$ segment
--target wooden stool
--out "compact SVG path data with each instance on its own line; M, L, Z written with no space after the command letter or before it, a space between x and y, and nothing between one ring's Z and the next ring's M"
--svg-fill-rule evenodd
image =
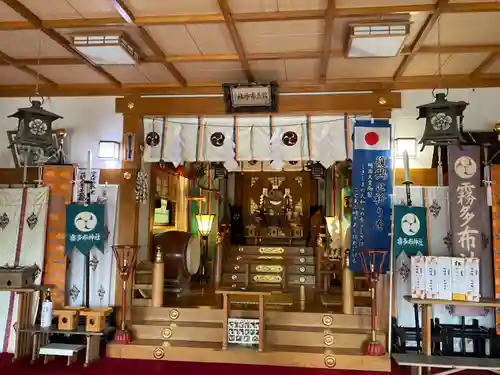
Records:
M44 363L46 364L52 360L53 360L55 356L63 356L67 357L67 366L69 366L76 361L78 356L78 352L86 348L86 345L81 345L58 343L51 343L44 346L39 349L39 354L44 356Z

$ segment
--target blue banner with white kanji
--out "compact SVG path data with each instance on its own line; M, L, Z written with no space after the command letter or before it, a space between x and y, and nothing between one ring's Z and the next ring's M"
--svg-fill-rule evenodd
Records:
M428 250L427 220L426 207L409 207L405 205L394 205L394 247L395 259L404 251L408 257L415 256L419 254L425 256L429 255Z
M92 247L104 252L105 214L105 204L83 204L75 203L66 206L66 232L65 253L66 255L76 248L79 251L87 257Z
M354 124L352 175L352 202L351 225L351 245L349 255L350 267L353 272L364 272L361 250L383 250L386 254L382 268L382 273L389 269L390 233L390 226L392 183L391 143L391 126L388 121L369 121L358 121ZM373 259L375 269L379 268L382 256Z

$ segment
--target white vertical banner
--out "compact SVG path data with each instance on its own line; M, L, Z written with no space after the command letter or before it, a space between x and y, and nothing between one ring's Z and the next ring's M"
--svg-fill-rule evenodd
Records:
M107 238L105 243L104 252L95 249L91 249L90 254L90 276L89 305L92 307L105 307L114 305L115 296L116 268L112 246L114 242L117 225L117 212L119 193L119 185L99 185L97 189L97 196L96 201L101 201L106 205L105 214ZM81 306L84 301L85 279L85 258L78 250L74 249L69 255L68 269L67 274L67 292L66 300L69 306Z
M344 116L311 116L309 120L310 136L309 142L311 155L310 160L319 161L325 168L329 168L331 166L337 161L344 161L347 157L345 134Z
M97 198L97 187L99 183L100 173L100 169L92 169L90 179L88 179L87 174L87 168L75 168L75 181L73 185L73 198L74 202L87 202L87 184L84 182L88 180L92 182L90 189L91 201L95 201Z
M2 246L0 253L0 264L12 266L31 266L35 264L39 268L34 284L39 286L43 272L47 223L47 213L49 198L49 188L7 189L0 189L0 239ZM16 338L16 327L19 305L19 298L15 293L7 292L0 292L0 352L14 353ZM34 298L32 322L34 323L38 308L40 295L36 293Z
M164 136L164 118L159 118L143 117L144 137L144 153L143 158L144 162L160 162Z
M236 156L238 161L267 161L271 160L270 140L271 136L271 119L269 115L264 117L236 117L236 137L235 141L236 145Z

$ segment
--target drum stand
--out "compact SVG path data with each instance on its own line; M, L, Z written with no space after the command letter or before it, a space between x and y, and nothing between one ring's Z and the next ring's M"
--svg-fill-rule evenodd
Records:
M115 245L112 246L116 261L117 266L119 270L119 274L122 281L122 299L121 322L121 329L116 331L115 337L115 341L120 344L130 344L132 341L132 336L130 330L129 332L126 325L127 309L127 284L130 276L134 270L136 265L136 259L139 248L137 245Z

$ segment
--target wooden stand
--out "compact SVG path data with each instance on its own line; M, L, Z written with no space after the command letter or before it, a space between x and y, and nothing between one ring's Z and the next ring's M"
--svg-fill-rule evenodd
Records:
M470 306L488 308L500 308L500 300L488 299L482 299L478 302L423 299L412 298L408 295L403 298L411 304L418 304L422 306L422 354L392 354L398 365L412 366L412 374L421 375L423 371L430 373L430 369L434 367L448 369L439 374L449 374L466 370L476 369L483 370L488 370L496 373L500 373L500 360L489 358L475 358L469 357L465 358L459 357L436 357L431 355L431 327L432 305L451 305Z
M101 332L90 332L85 330L83 326L78 327L77 329L72 331L60 330L56 328L42 328L38 325L36 326L31 326L20 330L29 337L32 336L31 355L31 362L33 363L38 359L40 355L44 355L44 351L40 352L41 347L50 347L49 340L51 334L64 334L85 336L86 340L85 349L86 353L84 367L88 367L92 363L98 360L100 356L100 337L105 333ZM46 352L48 357L46 360L50 360L50 357L55 355L67 355L65 354L55 354L51 352Z
M223 295L223 327L222 350L228 350L228 322L230 315L231 306L229 297L232 295L247 296L258 296L259 302L259 342L258 351L263 353L264 349L265 313L264 315L265 303L264 297L272 295L270 291L250 291L244 290L222 289L217 289L214 293Z
M33 287L21 288L6 288L4 287L0 288L0 292L11 292L19 295L19 300L17 318L16 334L14 358L12 359L15 361L30 355L32 350L32 344L31 335L22 330L31 326L32 326L34 318L33 302L35 294L47 288L43 286L31 286Z

